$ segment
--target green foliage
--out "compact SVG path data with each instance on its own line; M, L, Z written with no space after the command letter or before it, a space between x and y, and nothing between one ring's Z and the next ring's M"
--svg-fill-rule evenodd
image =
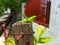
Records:
M46 27L44 27L44 29L38 26L37 31L38 36L42 36L42 34L46 31Z
M3 6L5 5L2 3L2 0L0 0L0 16L3 15L5 10Z
M10 8L8 9L12 10L16 12L19 12L21 9L21 3L23 2L27 2L29 0L0 0L0 6L3 6L1 7L0 8L4 7L5 9ZM1 10L0 12L2 12ZM3 9L2 8L2 10L3 10Z
M9 39L11 40L7 40L5 43L8 45L15 45L15 40L13 39Z
M43 38L39 38L38 42L41 43L45 43L51 41L51 38L49 37L41 37Z
M37 30L38 37L37 40L35 36L34 39L34 45L36 45L38 43L42 44L40 43L46 43L52 40L52 38L50 37L46 37L48 36L42 37L42 36L45 32L46 31L46 27L42 28L39 26L38 25Z
M0 0L0 6L4 6L3 2L4 1Z
M4 7L0 6L0 16L4 15L4 11L5 11Z
M28 18L26 15L24 15L25 19L21 21L18 22L23 23L29 23L34 21L36 17L37 16L32 16Z
M28 21L31 22L35 21L36 17L37 16L30 16L32 17L28 18Z
M34 40L34 45L36 45L38 42L35 36L33 36Z
M23 2L28 2L30 0L20 0Z
M16 11L20 11L21 7L21 3L23 2L27 2L29 0L3 0L3 4L4 3L6 8L10 8L12 10Z
M20 6L21 8L20 4L21 6L21 0L3 0L3 4L4 3L6 8L10 8L12 10L16 11L20 11Z

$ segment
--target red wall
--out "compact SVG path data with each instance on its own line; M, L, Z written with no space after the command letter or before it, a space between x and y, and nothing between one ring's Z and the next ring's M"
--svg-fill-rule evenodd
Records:
M31 0L26 4L25 9L25 14L29 17L35 15L37 16L36 21L38 23L43 25L48 26L49 22L48 20L48 23L46 18L49 18L50 12L50 10L48 9L51 9L47 7L49 6L50 7L50 5L49 4L51 3L48 3L48 6L47 3L44 3L48 0L44 1L46 0L43 0L43 3L42 0ZM47 6L46 9L46 12L45 10L45 6Z
M26 9L25 12L28 17L32 15L36 15L39 14L37 15L41 14L38 12L40 12L39 8L40 8L39 4L40 6L40 1L38 0L30 0L30 2L26 5Z

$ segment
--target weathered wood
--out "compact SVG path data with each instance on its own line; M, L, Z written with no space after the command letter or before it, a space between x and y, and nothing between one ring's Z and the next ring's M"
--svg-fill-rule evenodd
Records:
M15 33L14 36L14 40L15 38L16 45L34 45L33 42L33 37L32 28L32 24L30 23L24 23L20 24L13 24L12 28L13 26L13 33ZM17 41L17 39L20 33L20 36L22 36L21 33L23 34L23 37L18 40L20 41ZM17 33L17 34L16 35L16 33Z

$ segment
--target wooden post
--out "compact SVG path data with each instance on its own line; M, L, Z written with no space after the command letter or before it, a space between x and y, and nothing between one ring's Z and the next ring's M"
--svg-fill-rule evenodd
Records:
M33 38L32 25L31 23L24 23L20 24L13 24L12 28L13 26L13 30L14 38L15 39L16 45L34 45L33 42L34 41Z

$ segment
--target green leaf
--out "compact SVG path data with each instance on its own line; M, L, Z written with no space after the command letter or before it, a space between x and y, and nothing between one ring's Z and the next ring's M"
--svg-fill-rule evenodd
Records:
M15 45L15 41L12 39L13 40L9 40L6 42L4 42L8 44L6 45Z
M24 14L23 15L25 19L27 19L29 18Z
M37 37L33 36L34 40L34 45L36 45L38 43L36 38Z
M3 15L4 15L5 8L2 6L0 6L0 16Z
M52 38L48 37L42 37L44 38L39 38L39 43L46 43L52 40Z
M36 18L36 16L31 16L28 20L31 22L33 22Z
M41 36L43 33L43 27L42 29L39 25L37 28L37 32L38 36Z
M24 14L24 18L26 19L23 20L18 22L24 23L22 22L29 23L30 23L34 21L36 17L37 16L33 16L29 18Z
M23 23L23 21L18 21L21 23Z
M28 18L24 13L23 15L25 19L25 22L29 22L28 19Z
M42 36L42 34L46 31L46 27L43 28L39 26L37 28L37 32L38 36Z
M29 21L25 19L21 21L18 22L23 23L27 23Z

